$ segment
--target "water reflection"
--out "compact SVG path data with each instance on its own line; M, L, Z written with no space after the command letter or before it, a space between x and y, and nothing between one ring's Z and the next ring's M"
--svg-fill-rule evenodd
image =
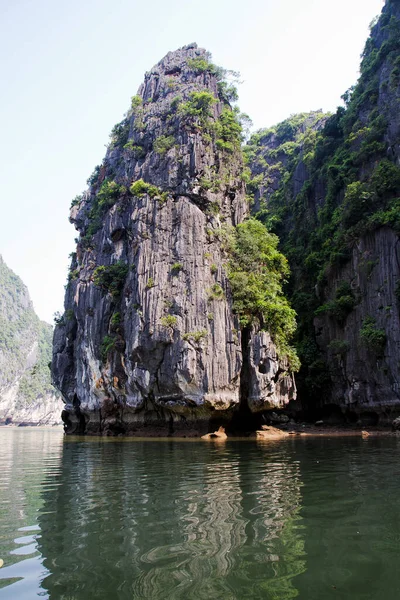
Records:
M0 571L0 598L31 598L40 592L40 583L44 575L44 571L37 545L40 537L40 528L38 524L38 515L44 505L43 490L56 490L58 483L62 445L62 431L46 429L39 430L27 429L3 428L1 432L0 445L1 468L0 473L0 558L5 562Z
M302 531L299 524L300 488L299 466L289 452L243 443L232 443L211 445L189 442L118 442L108 443L89 441L71 443L67 440L64 444L61 473L61 485L55 490L44 490L45 510L39 518L42 534L38 544L48 574L41 583L51 599L112 598L186 599L293 598L297 593L291 582L292 578L304 569Z
M399 461L400 438L372 438L364 439L310 439L301 445L301 461L303 506L301 513L303 520L308 569L293 580L301 598L315 598L351 600L369 600L394 599L400 597L400 574L398 568L398 558L400 535L400 507L399 502L400 482L397 476Z

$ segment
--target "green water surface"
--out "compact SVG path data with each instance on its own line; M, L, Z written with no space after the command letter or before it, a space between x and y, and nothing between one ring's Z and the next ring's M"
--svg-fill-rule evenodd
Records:
M395 600L400 599L400 439L388 437L362 439L358 437L288 439L276 442L232 441L212 444L198 441L64 438L60 430L1 428L0 433L0 557L5 562L0 571L0 600L43 598L70 600L113 599L167 599L280 600L298 598L306 600L355 599Z

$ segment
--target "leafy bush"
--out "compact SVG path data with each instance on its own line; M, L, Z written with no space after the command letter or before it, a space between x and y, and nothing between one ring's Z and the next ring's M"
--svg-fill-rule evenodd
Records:
M220 284L216 283L214 284L213 284L209 290L208 295L209 299L212 300L222 300L225 296L224 290L223 289Z
M71 209L75 206L79 205L82 200L82 195L77 195L71 202L70 209Z
M134 140L128 140L128 142L124 145L124 149L130 150L133 154L135 159L139 160L145 157L146 155L146 150L142 145L136 144L135 144Z
M111 318L110 323L111 328L116 329L117 329L121 322L121 316L120 312L114 312Z
M146 285L146 289L150 289L154 287L155 285L155 283L154 278L150 277L147 282Z
M229 265L229 277L233 298L233 309L238 315L242 327L248 327L255 322L270 332L281 355L287 357L290 361L293 369L299 369L299 363L296 353L289 345L289 341L296 328L295 312L290 306L282 291L282 285L289 275L288 263L284 256L277 250L278 238L267 231L264 225L254 219L250 219L236 227L233 243L230 250L231 258Z
M97 194L97 202L100 209L111 206L123 195L126 193L126 187L108 179L103 181L103 182Z
M187 64L190 69L196 72L201 73L206 72L206 71L211 69L212 65L205 59L200 57L196 58L187 60Z
M179 112L182 117L198 119L200 123L204 125L212 115L211 110L212 105L216 103L216 99L210 92L204 91L198 92L191 92L189 96L189 100L185 103L179 105Z
M183 264L179 262L175 262L171 267L171 274L175 276L179 274L179 273L183 268Z
M112 336L106 335L103 339L100 348L100 352L102 361L106 363L109 353L115 349L116 339L116 338Z
M175 327L177 323L177 317L173 315L167 315L163 317L160 320L161 325L165 326L166 327L175 328Z
M140 198L147 194L150 198L154 198L158 197L162 199L166 199L167 193L161 191L158 187L151 184L147 183L142 179L133 182L129 189L132 195Z
M177 110L182 101L182 97L179 95L173 98L170 105L171 111L174 112Z
M154 151L161 155L165 154L174 146L175 142L175 137L171 135L169 136L161 136L157 138L154 142L153 147Z
M102 219L109 207L115 204L118 199L126 193L126 189L125 186L120 185L115 182L105 178L96 196L93 201L91 209L89 213L90 222L86 234L88 241L101 227L102 223Z
M349 350L350 349L350 345L348 341L344 340L335 339L330 342L328 347L335 355L339 355L343 357Z
M128 271L128 265L120 262L113 265L106 266L104 265L98 267L94 270L93 279L94 284L105 292L109 293L114 297L118 297L121 293L124 286Z
M131 107L133 110L138 108L142 106L143 102L143 101L141 97L142 96L136 95L131 98Z
M94 169L94 170L90 176L87 180L87 184L90 186L91 186L98 182L97 181L100 173L101 166L99 165L97 165Z
M232 152L240 147L242 130L241 124L238 121L236 114L228 108L224 108L216 124L216 133L217 139L216 143L218 148L225 151Z
M400 194L400 168L385 158L379 164L374 171L371 178L371 184L378 197L384 197L391 194Z
M112 146L123 146L127 142L129 134L130 125L128 120L124 118L124 120L114 126L112 130L110 135L111 139Z
M368 316L364 320L360 332L360 338L362 342L366 347L370 351L379 356L383 355L387 337L384 329L377 328L376 321L373 317Z
M190 332L183 334L182 339L186 341L188 341L192 339L195 343L199 343L203 338L207 337L208 333L207 330L203 329L204 330L201 330Z
M323 305L316 310L316 315L327 314L337 320L340 325L344 323L347 317L354 308L357 302L356 301L353 291L347 282L342 282L337 288L335 296L335 300L329 302Z

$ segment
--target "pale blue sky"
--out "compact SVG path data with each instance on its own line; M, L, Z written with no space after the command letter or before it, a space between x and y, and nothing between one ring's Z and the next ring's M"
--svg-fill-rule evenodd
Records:
M51 322L53 313L62 309L69 254L74 250L75 229L67 222L71 198L82 192L95 165L101 162L112 126L121 119L142 80L144 74L169 51L194 41L211 51L215 63L241 72L243 83L239 89L241 109L249 114L257 128L273 125L293 113L318 109L334 111L343 92L357 80L360 54L368 34L368 24L383 6L383 0L337 0L333 3L320 0L205 0L194 2L171 0L115 0L111 2L104 0L0 0L0 76L2 84L0 99L1 144L0 151L1 185L0 252L7 263L26 283L39 316Z

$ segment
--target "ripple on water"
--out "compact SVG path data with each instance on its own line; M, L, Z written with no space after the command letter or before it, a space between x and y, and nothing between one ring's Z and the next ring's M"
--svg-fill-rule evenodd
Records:
M394 476L398 461L398 439L287 440L276 444L231 441L221 445L167 441L64 440L57 431L7 430L0 440L0 449L4 462L0 490L0 557L5 561L0 573L0 600L40 597L55 599L200 599L205 598L286 600L292 598L390 599L400 597L396 564L400 529L398 502L400 484Z

